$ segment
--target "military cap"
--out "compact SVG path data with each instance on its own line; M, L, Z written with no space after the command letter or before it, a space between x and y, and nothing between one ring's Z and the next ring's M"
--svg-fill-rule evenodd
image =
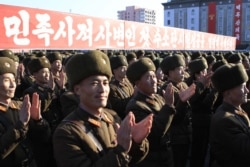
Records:
M19 62L19 57L17 55L16 56L12 50L5 49L7 50L1 50L0 53L0 57L7 57L11 59L15 62Z
M194 51L196 52L192 52L190 56L192 61L193 60L194 60L202 57L202 53L198 51Z
M44 68L49 68L49 70L51 66L49 60L45 57L37 57L39 58L34 58L29 61L27 66L29 71L30 71L31 74L33 74Z
M136 52L129 52L126 56L127 62L129 62L134 59L137 59L137 57L135 53Z
M72 56L66 64L65 71L66 69L66 73L68 80L69 85L71 89L77 84L81 82L84 79L93 75L106 75L110 81L112 75L111 68L109 59L107 55L101 51L99 50L93 50L87 52L83 54L79 54L73 55Z
M15 76L17 75L17 71L16 69L15 62L11 59L7 57L0 57L0 75L2 75L6 73L11 73Z
M193 60L189 62L188 67L189 70L191 74L194 74L199 72L207 68L208 68L207 62L205 58L200 58Z
M51 64L56 60L58 60L62 61L62 55L58 52L50 52L52 53L48 53L47 57Z
M144 57L140 59L139 60L134 62L129 66L128 67L127 71L126 73L129 80L132 84L136 84L134 83L141 78L143 74L144 74L148 71L154 71L156 70L155 66L153 62L150 58Z
M223 92L227 90L231 89L243 83L248 81L248 76L244 67L242 64L235 64L229 63L222 66L215 70L214 74L213 74L211 79L214 86L219 92Z
M144 56L149 58L153 61L157 58L155 54L152 52L146 52Z
M110 56L110 60L111 68L112 70L117 68L121 66L128 66L128 63L126 57L123 55L115 55L111 57Z
M169 74L167 73L171 70L174 70L176 67L185 66L185 62L183 56L178 54L174 54L173 56L169 56L165 57L160 65L161 68L164 74Z
M163 60L164 59L159 57L154 60L153 61L154 64L156 69L160 68L160 64L161 64Z
M226 59L221 59L223 60L219 60L214 63L212 67L212 71L214 72L215 70L223 65L227 64L228 62L227 63Z
M206 60L208 65L210 65L210 64L215 62L216 60L216 59L213 55L209 55L205 57Z
M228 64L229 63L238 63L242 61L242 58L240 54L239 53L235 53L230 55L227 57Z

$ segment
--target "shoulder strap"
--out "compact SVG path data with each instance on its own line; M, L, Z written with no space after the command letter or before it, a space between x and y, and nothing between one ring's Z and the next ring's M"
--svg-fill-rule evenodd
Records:
M94 135L92 130L88 129L87 129L85 125L79 121L73 120L62 120L65 122L69 122L74 124L81 128L88 136L92 141L98 149L99 152L102 152L103 151L103 147L102 146L98 140Z

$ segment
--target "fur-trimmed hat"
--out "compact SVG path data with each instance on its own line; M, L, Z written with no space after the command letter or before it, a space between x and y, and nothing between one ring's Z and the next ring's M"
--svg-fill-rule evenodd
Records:
M58 52L52 52L48 54L47 57L51 64L56 60L58 60L62 61L62 55Z
M243 83L248 81L248 76L244 67L242 64L233 64L229 63L222 66L215 70L214 74L213 74L211 79L214 86L219 92L223 92L227 90L231 89Z
M209 65L216 62L216 58L212 55L209 55L205 57L206 60L208 65Z
M11 59L7 57L0 57L0 75L2 75L6 73L11 73L15 76L17 75L17 71L16 69L15 62Z
M241 57L240 53L234 53L227 56L229 57L226 58L229 64L230 63L238 63L242 61L242 57Z
M65 67L69 85L71 89L77 84L81 82L84 79L90 76L95 75L106 75L110 81L112 75L111 68L109 59L107 55L101 51L99 50L93 50L91 51L86 52L88 53L74 55L70 58Z
M161 64L163 60L164 59L159 57L154 60L153 59L154 66L155 64L156 69L160 68L160 64Z
M11 59L15 62L19 62L19 57L17 55L16 56L12 50L4 49L6 50L1 50L0 53L0 57L7 57Z
M27 66L29 71L30 71L31 74L33 74L44 68L49 68L50 70L51 66L49 60L45 57L37 57L39 58L34 58L30 60Z
M126 73L129 80L132 84L136 84L134 83L141 78L143 74L147 72L148 71L154 71L156 70L155 66L153 62L150 58L144 57L140 59L138 59L138 61L133 62L130 66L129 65Z
M176 55L170 56L165 57L160 65L161 68L164 74L169 74L167 73L171 70L174 70L176 67L185 66L185 61L183 56L178 54L174 54Z
M228 63L226 60L227 59L221 59L223 60L219 60L214 63L212 67L212 70L213 72L218 68Z
M135 53L136 52L131 51L133 52L128 53L126 57L127 58L127 62L129 62L134 59L137 59L137 57Z
M121 66L128 66L128 63L126 57L123 55L114 55L116 56L112 56L110 59L111 68L112 70L117 68Z
M207 68L208 68L207 62L205 58L200 58L193 60L189 62L188 67L189 70L191 74L194 74L199 72Z

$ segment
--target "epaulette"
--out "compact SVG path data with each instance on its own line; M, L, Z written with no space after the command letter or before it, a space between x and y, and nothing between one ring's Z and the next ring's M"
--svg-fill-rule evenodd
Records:
M104 112L102 115L102 119L106 122L112 124L113 123Z
M10 108L20 110L22 103L21 101L11 101L9 105Z
M93 125L98 126L96 127L101 127L101 125L100 121L96 120L92 118L88 118L88 120L87 121Z
M0 111L6 112L8 110L8 106L4 105L5 104L0 103Z

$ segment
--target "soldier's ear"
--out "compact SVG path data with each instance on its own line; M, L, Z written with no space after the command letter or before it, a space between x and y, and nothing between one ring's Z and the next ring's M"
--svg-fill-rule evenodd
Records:
M80 94L80 84L76 84L73 88L74 93L79 96Z

